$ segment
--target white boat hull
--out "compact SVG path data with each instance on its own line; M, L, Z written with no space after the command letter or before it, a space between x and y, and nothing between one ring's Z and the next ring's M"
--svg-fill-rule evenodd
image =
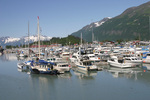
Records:
M70 67L63 67L65 68L59 67L54 67L54 69L59 70L57 71L61 73L68 72L70 71Z
M17 65L19 69L24 69L22 68L26 65L23 63L17 63Z
M121 68L129 68L133 67L133 64L131 63L119 63L111 61L108 61L108 64L111 66Z
M78 69L86 71L97 70L98 70L98 67L94 65L89 66L77 65L75 65L79 68Z
M143 63L148 64L150 64L150 59L143 59Z

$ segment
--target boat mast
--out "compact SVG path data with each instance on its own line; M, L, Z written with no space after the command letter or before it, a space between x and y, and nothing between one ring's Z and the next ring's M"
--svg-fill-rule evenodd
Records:
M94 40L94 36L93 29L93 25L92 27L92 43Z
M37 21L38 19L38 46L39 56L39 60L40 58L40 40L39 27L39 15Z
M149 35L150 33L150 15L149 17Z
M92 32L92 38L91 36L92 40L92 44L94 40L94 36L93 29L94 25L93 26L91 22ZM92 20L93 24L94 24L93 19Z
M81 53L82 41L82 31L81 33L81 45L79 47L79 59L81 59Z
M28 58L30 56L29 45L29 20L28 23Z
M94 39L93 36L93 27L92 29L92 43Z
M82 46L82 31L81 33L81 48Z

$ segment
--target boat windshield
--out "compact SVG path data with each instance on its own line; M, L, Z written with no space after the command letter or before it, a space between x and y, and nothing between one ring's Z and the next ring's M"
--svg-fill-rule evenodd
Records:
M150 54L147 54L147 56L150 56Z
M61 67L68 67L68 65L61 65Z
M83 62L83 65L92 65L92 62Z
M125 61L123 60L118 60L119 63L123 63Z

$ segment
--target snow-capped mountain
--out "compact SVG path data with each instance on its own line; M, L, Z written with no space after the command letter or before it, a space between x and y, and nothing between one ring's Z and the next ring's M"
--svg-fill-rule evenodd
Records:
M91 41L91 38L92 30L95 31L93 30L99 27L104 23L110 19L112 18L110 17L105 17L107 18L103 18L102 20L95 22L92 23L83 27L82 29L78 30L78 31L71 34L72 35L76 37L80 37L81 35L82 32L83 39L87 41Z
M104 23L109 19L111 19L111 17L108 17L104 18L100 21L95 22L93 23L95 26L96 27L100 26Z
M107 18L103 18L102 20L95 22L94 22L89 25L87 25L81 29L85 30L90 30L92 28L99 27L100 26L108 20L112 18L110 17L105 17Z
M9 37L1 40L5 43L3 44L5 44L17 41L22 40L19 38L15 38Z
M1 46L12 45L14 46L23 44L28 43L28 37L26 36L20 38L16 38L10 37L6 36L8 37L0 37L0 44ZM36 34L35 36L31 36L29 37L29 41L30 43L38 41L38 37ZM42 36L41 34L40 39L42 41L50 40L52 37Z

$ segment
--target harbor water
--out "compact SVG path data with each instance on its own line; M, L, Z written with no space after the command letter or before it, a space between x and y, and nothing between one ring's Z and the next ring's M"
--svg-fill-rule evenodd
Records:
M111 68L107 65L100 66L104 68L102 71L98 71L86 72L73 70L73 69L68 73L57 75L51 75L31 74L27 71L29 70L21 70L17 69L17 63L22 59L17 59L16 55L14 54L5 54L1 56L0 57L0 100L142 100L146 100L150 98L150 71L146 70L145 68L141 66L134 68L123 69Z

